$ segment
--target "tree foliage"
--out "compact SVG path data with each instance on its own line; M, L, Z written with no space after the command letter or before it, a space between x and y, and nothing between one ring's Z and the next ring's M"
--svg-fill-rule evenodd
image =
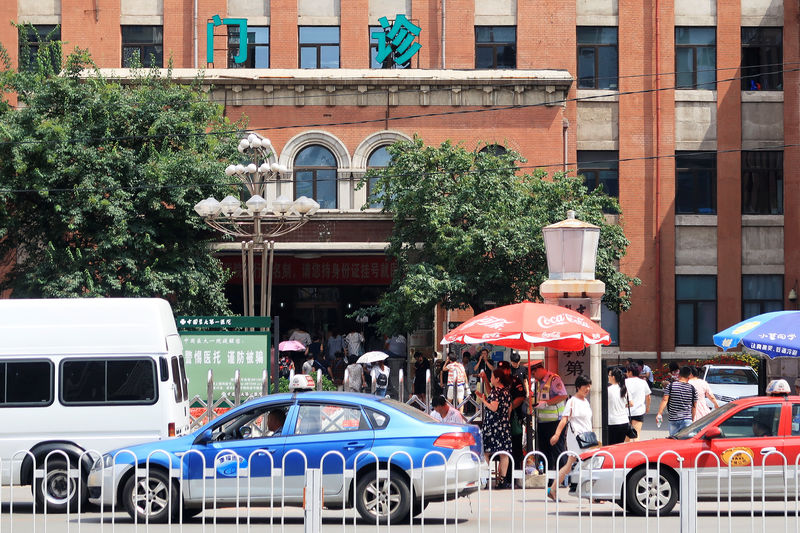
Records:
M374 201L382 201L384 211L392 214L394 222L388 253L398 264L390 290L380 298L377 306L360 312L378 315L378 328L386 334L417 329L421 318L428 318L438 302L451 309L471 307L476 313L485 310L488 303L503 305L540 297L538 289L548 274L542 231L543 227L564 219L568 210L575 210L579 219L599 226L601 230L597 262L597 277L606 283L605 303L614 311L629 309L631 288L641 282L616 270L615 262L623 256L629 243L621 226L607 223L603 211L619 213L619 202L598 190L588 191L582 178L556 172L550 180L542 169L525 176L519 173L520 154L511 151L497 155L485 152L472 152L446 141L440 147L425 146L418 137L411 141L402 141L388 148L393 160L388 167L370 171L364 179L377 178L371 193Z
M178 314L220 314L230 312L223 290L228 274L207 246L216 237L193 212L194 203L209 195L237 194L226 182L224 167L236 153L235 135L221 132L233 129L223 117L221 106L210 103L198 85L180 85L155 71L140 71L124 84L102 77L86 52L76 51L66 58L59 75L53 65L53 48L60 44L41 44L37 62L16 73L0 53L0 92L18 95L17 109L0 104L0 258L15 254L16 264L0 287L13 289L13 297L70 297L83 296L162 297L169 299Z

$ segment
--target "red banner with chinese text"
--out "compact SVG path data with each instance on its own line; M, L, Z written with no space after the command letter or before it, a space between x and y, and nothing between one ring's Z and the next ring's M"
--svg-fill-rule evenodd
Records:
M323 256L311 259L300 258L293 256L274 256L273 276L273 285L389 285L397 265L385 256ZM222 256L223 265L232 271L233 275L230 282L241 283L242 271L241 256ZM257 285L261 280L261 264L257 259L256 263L255 280Z

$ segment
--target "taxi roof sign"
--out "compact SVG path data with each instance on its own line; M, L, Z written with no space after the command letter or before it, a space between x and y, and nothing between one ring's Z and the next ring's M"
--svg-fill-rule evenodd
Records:
M294 392L314 390L315 386L314 380L311 375L303 374L295 374L292 378L289 384L289 391Z

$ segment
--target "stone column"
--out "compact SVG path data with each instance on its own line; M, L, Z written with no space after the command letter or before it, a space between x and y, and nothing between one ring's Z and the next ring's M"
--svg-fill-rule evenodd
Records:
M601 280L546 280L540 288L540 292L546 304L561 305L564 299L586 299L589 305L587 309L582 313L601 326L601 301L605 291L605 285ZM606 387L601 386L605 383L601 374L601 348L599 344L589 346L589 376L592 381L592 388L590 394L590 401L593 413L593 431L600 436L602 430L602 395ZM557 371L559 354L557 350L547 348L546 352L545 367L550 371Z

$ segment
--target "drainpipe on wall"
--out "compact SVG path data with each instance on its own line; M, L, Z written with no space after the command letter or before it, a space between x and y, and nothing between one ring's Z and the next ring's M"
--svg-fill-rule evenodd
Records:
M562 118L562 132L563 154L563 161L562 159L563 167L563 172L566 173L568 166L568 136L569 120L566 118Z
M194 68L198 70L198 32L197 28L198 22L198 0L194 0L193 9L193 44L194 64Z
M442 8L441 31L441 67L443 70L446 69L446 0L442 0Z
M656 267L655 271L656 279L656 348L657 364L660 369L662 356L662 323L661 294L662 290L661 281L661 245L660 202L661 188L660 155L660 121L661 117L660 94L660 7L659 0L655 0L655 90L654 94L656 99L655 150L655 178L656 182L655 201L655 255Z

